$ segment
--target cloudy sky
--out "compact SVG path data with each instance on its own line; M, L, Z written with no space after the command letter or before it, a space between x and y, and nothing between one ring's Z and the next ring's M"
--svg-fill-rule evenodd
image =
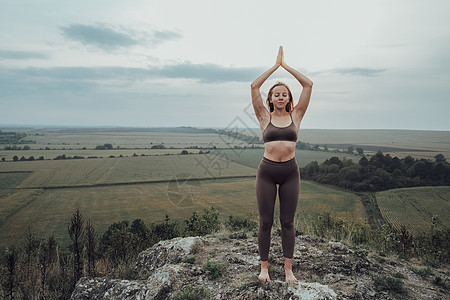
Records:
M274 64L279 44L284 46L286 62L310 78L314 83L311 105L300 127L307 128L353 128L450 130L450 4L449 0L309 1L195 1L138 1L92 1L4 0L0 12L0 125L126 126L149 127L171 126L222 127L233 126L258 128L250 97L250 83L264 71ZM282 80L289 84L297 101L302 87L285 71L279 68L261 88L263 96L275 81Z

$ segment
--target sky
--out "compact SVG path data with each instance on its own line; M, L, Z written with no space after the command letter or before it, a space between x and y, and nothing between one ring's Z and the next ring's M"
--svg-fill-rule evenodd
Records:
M283 45L286 63L312 80L314 84L310 105L300 127L311 129L389 129L450 130L450 13L450 0L420 0L266 1L227 0L117 1L3 0L0 16L0 125L167 127L185 126L221 128L260 128L251 104L250 83L262 73L274 65L279 45ZM302 86L281 67L261 87L262 97L277 80L284 81L290 86L297 104Z

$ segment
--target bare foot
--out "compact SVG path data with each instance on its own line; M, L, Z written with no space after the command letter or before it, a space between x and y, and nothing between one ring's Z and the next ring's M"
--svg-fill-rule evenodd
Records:
M296 283L298 281L293 274L292 270L285 270L285 282L290 283Z
M284 258L284 262L285 278L285 282L289 283L293 283L297 282L297 280L293 274L292 269L292 259L286 258Z
M261 261L261 271L258 277L258 278L260 281L269 282L271 281L268 272L268 261Z

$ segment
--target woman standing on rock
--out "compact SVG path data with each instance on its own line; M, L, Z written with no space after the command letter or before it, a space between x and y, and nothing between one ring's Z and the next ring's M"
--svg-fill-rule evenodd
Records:
M251 85L252 104L261 127L265 150L262 160L257 170L256 187L256 192L259 214L258 246L261 264L261 271L258 277L261 281L270 281L268 270L268 258L277 189L277 183L279 187L280 219L282 230L282 245L284 260L285 282L297 282L292 270L292 260L294 251L295 237L294 219L299 195L300 183L299 169L295 157L295 151L298 129L310 101L313 83L305 76L287 65L284 59L283 48L280 46L275 65L258 77ZM259 89L268 77L281 66L294 76L303 87L298 103L294 106L292 94L286 84L278 82L270 88L266 102L269 108L270 113L262 103L262 98Z

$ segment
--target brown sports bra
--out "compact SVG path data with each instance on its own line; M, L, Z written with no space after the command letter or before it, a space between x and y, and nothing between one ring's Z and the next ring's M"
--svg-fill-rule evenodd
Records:
M272 124L271 119L271 114L270 117L270 121L269 123L262 134L263 139L264 143L281 140L291 141L296 142L298 137L297 136L297 131L298 131L292 119L291 113L290 115L291 119L291 123L289 126L285 127L278 127Z

